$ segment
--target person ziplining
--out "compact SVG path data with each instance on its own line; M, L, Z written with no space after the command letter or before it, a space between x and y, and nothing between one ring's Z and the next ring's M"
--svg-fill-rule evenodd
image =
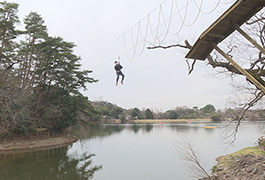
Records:
M125 76L122 72L121 70L123 67L119 64L121 63L117 61L113 62L115 63L114 69L115 69L117 77L116 80L116 87L118 85L119 77L120 76L122 76L121 84L123 85L123 81Z

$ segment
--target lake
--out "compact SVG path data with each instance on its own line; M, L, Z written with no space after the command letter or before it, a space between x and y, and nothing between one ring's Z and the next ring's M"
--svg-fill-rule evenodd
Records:
M52 149L7 155L1 155L0 168L0 179L7 180L47 180L64 179L79 180L83 179L100 180L193 180L198 179L189 172L191 166L185 166L186 162L179 157L184 153L178 151L177 144L184 144L181 140L186 138L190 140L192 145L192 149L196 151L201 162L208 172L216 163L215 158L219 156L231 153L246 147L256 145L257 138L265 134L261 130L265 122L244 122L241 124L234 144L229 146L233 137L225 139L234 129L235 123L227 127L227 122L218 123L204 122L193 122L190 124L185 123L163 124L135 124L113 125L107 124L94 127L75 126L73 129L74 133L79 137L79 140L70 146ZM213 129L205 129L204 125L212 125L218 127Z

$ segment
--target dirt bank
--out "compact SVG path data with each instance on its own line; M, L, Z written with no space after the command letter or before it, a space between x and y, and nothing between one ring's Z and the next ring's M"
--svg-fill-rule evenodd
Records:
M224 156L218 157L216 160L218 161L217 165L213 168L214 172L214 176L210 179L213 180L265 180L265 152L261 150L258 149L258 147L250 147L243 149L234 153ZM205 178L201 180L207 180L207 178Z
M30 140L23 140L18 141L6 142L4 141L0 142L0 153L6 153L18 151L25 151L45 148L62 146L70 144L78 140L76 137L72 136L66 136L64 137L54 137L46 139Z

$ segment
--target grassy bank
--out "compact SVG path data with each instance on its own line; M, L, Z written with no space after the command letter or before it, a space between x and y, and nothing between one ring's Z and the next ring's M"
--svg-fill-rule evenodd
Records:
M133 123L141 124L156 123L162 123L160 122L168 123L181 122L185 122L192 121L190 122L197 121L213 121L210 119L142 119L140 120L133 120Z
M257 179L265 179L265 174L263 173L265 166L264 162L265 158L265 152L259 149L257 145L252 147L248 147L227 155L216 158L217 162L218 161L217 165L212 168L212 171L219 177L216 179L221 179L225 178L229 180L232 179L238 179L238 178L243 180L250 179L254 179L257 177L261 177Z
M263 180L265 179L265 175L264 171L265 167L265 152L259 149L257 145L252 147L248 147L227 155L216 158L217 162L218 161L217 165L212 168L213 174L212 178L210 179L219 180ZM202 180L207 180L210 178L206 177L201 179Z
M259 149L258 150L258 146L254 146L252 147L248 147L235 152L222 157L221 157L219 162L218 165L223 166L228 166L231 164L227 163L232 161L230 160L235 158L233 157L240 156L250 154L252 154L256 156L265 156L265 152Z

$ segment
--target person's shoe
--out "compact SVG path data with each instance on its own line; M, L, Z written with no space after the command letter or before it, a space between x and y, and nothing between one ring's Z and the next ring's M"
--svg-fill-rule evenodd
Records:
M123 85L123 82L120 83Z
M118 86L118 83L116 83L116 86Z

